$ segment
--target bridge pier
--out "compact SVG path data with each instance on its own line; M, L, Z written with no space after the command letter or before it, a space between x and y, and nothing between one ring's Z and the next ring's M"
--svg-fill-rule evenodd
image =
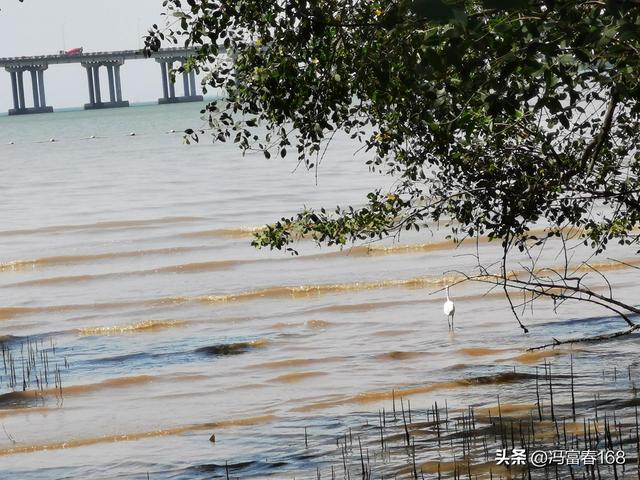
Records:
M175 87L175 83L171 81L170 71L173 67L174 62L179 61L184 65L184 58L179 58L173 57L171 58L156 58L156 62L160 63L162 78L163 97L158 99L159 104L191 102L199 102L203 101L203 96L197 94L196 88L195 75L193 71L182 73L183 81L183 96L176 96Z
M37 74L35 70L30 70L32 87L32 99L33 97L34 108L38 108L40 107L39 96L39 92L37 78Z
M122 60L113 60L115 61L91 62L87 62L80 64L86 69L89 94L89 103L84 104L84 109L98 109L128 107L130 102L122 100L122 92L120 74L120 66L125 62ZM102 101L100 83L100 69L103 65L107 70L109 93L109 101L105 102Z
M123 101L122 98L121 77L120 76L120 64L116 64L114 67L115 71L115 77L116 97L116 101L121 102Z
M37 73L37 78L39 90L39 100L40 108L45 107L46 107L46 101L44 85L44 70L38 70Z
M44 81L44 70L48 68L48 65L27 65L25 66L8 66L4 68L10 73L12 88L13 104L14 108L8 110L8 114L13 115L42 113L49 113L53 112L53 107L46 105ZM30 71L32 90L33 107L29 107L26 105L24 89L24 72Z
M94 104L102 104L100 87L100 83L99 66L94 66L93 68L92 66L94 82L95 99Z
M81 64L86 70L89 100L84 109L97 109L129 106L129 102L122 99L121 67L125 61L147 59L141 49L100 52L84 52L79 48L51 55L28 56L0 58L0 68L4 68L10 75L13 107L8 110L10 115L53 112L53 108L47 105L45 93L44 72L49 65L74 64ZM198 95L195 75L193 71L183 72L181 92L176 92L176 86L170 77L171 69L176 62L181 62L183 66L189 57L198 51L192 47L173 47L161 49L152 56L160 64L162 75L162 97L158 99L158 103L174 103L203 101L202 95ZM100 69L105 66L109 95L107 99L106 90L101 89ZM29 73L33 103L28 105L25 93L29 79L25 80L25 72ZM226 54L225 50L221 49L219 55Z

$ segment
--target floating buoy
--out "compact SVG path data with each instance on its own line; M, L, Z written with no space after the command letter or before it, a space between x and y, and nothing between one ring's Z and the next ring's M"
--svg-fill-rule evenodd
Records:
M55 138L51 138L50 137L49 142L54 142L57 140Z
M10 145L12 145L16 143L12 140L7 143Z
M168 133L175 133L176 132L175 129L170 129Z
M87 138L91 139L95 139L96 138L95 135L91 135Z
M135 132L131 132L127 135L131 136L135 136L137 134Z

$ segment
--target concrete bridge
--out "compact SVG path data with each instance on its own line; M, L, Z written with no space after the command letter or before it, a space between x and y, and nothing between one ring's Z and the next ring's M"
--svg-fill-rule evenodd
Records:
M86 69L89 102L84 105L85 109L128 107L130 103L122 98L122 88L120 68L126 60L141 60L146 58L141 50L126 50L121 51L50 55L8 58L0 58L0 66L10 73L14 108L9 110L9 115L44 113L53 112L53 107L46 104L44 73L50 64L60 64L77 63ZM203 97L197 94L195 72L182 73L182 95L176 94L176 88L170 77L170 71L177 62L183 64L188 57L194 53L194 49L176 48L165 48L153 53L153 57L160 65L163 94L158 100L160 104L198 101L202 101ZM102 67L106 68L108 79L108 99L101 89L99 72ZM29 72L32 92L32 101L29 106L26 101L25 88L25 72Z

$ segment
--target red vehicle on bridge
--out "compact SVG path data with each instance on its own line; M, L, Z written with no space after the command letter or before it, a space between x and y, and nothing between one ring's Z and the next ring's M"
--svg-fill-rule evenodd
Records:
M83 47L76 47L78 48L74 48L66 50L61 50L59 53L60 55L69 56L81 55L83 52Z

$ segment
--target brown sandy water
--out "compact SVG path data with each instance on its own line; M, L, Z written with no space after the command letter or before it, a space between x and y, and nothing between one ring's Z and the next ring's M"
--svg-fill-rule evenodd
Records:
M182 145L179 137L162 132L191 126L197 110L188 106L144 107L115 112L74 112L36 118L0 119L0 168L4 204L0 218L0 342L16 363L16 385L9 386L11 374L0 363L0 478L204 478L225 478L228 464L231 478L318 478L344 477L361 478L365 452L372 478L412 478L414 463L429 479L460 474L508 476L485 451L507 433L506 422L537 416L536 380L544 411L536 440L554 442L544 362L551 363L554 399L570 435L582 434L582 419L607 412L631 429L638 361L637 339L537 352L525 349L552 340L625 327L621 321L592 306L566 303L557 313L545 300L523 317L532 332L524 337L511 315L502 292L469 282L455 287L456 331L450 334L442 311L442 287L459 279L474 264L475 242L453 245L442 230L348 249L319 249L303 241L299 257L252 249L248 242L261 225L306 206L358 204L370 188L387 185L389 180L369 174L347 140L338 139L330 149L316 185L313 175L292 171L291 163L239 156L232 146ZM639 277L631 251L615 250L609 256L625 260L628 265L605 259L595 262L608 275L620 297L633 303ZM571 355L575 370L574 386L580 419L572 420L568 373ZM23 384L22 361L37 344L38 354L27 385ZM462 419L472 404L477 430L488 434L469 434ZM450 418L438 436L434 416L436 401ZM414 444L407 446L401 410L410 406L412 418L408 425ZM483 239L478 245L488 260L499 254L499 246ZM384 408L384 445L375 429ZM504 426L495 433L498 395ZM557 265L556 251L543 254L546 265ZM102 139L79 141L100 128ZM606 286L595 276L589 285L598 290ZM53 136L61 140L53 144L39 142ZM45 358L51 375L44 377ZM61 387L52 372L59 371Z

